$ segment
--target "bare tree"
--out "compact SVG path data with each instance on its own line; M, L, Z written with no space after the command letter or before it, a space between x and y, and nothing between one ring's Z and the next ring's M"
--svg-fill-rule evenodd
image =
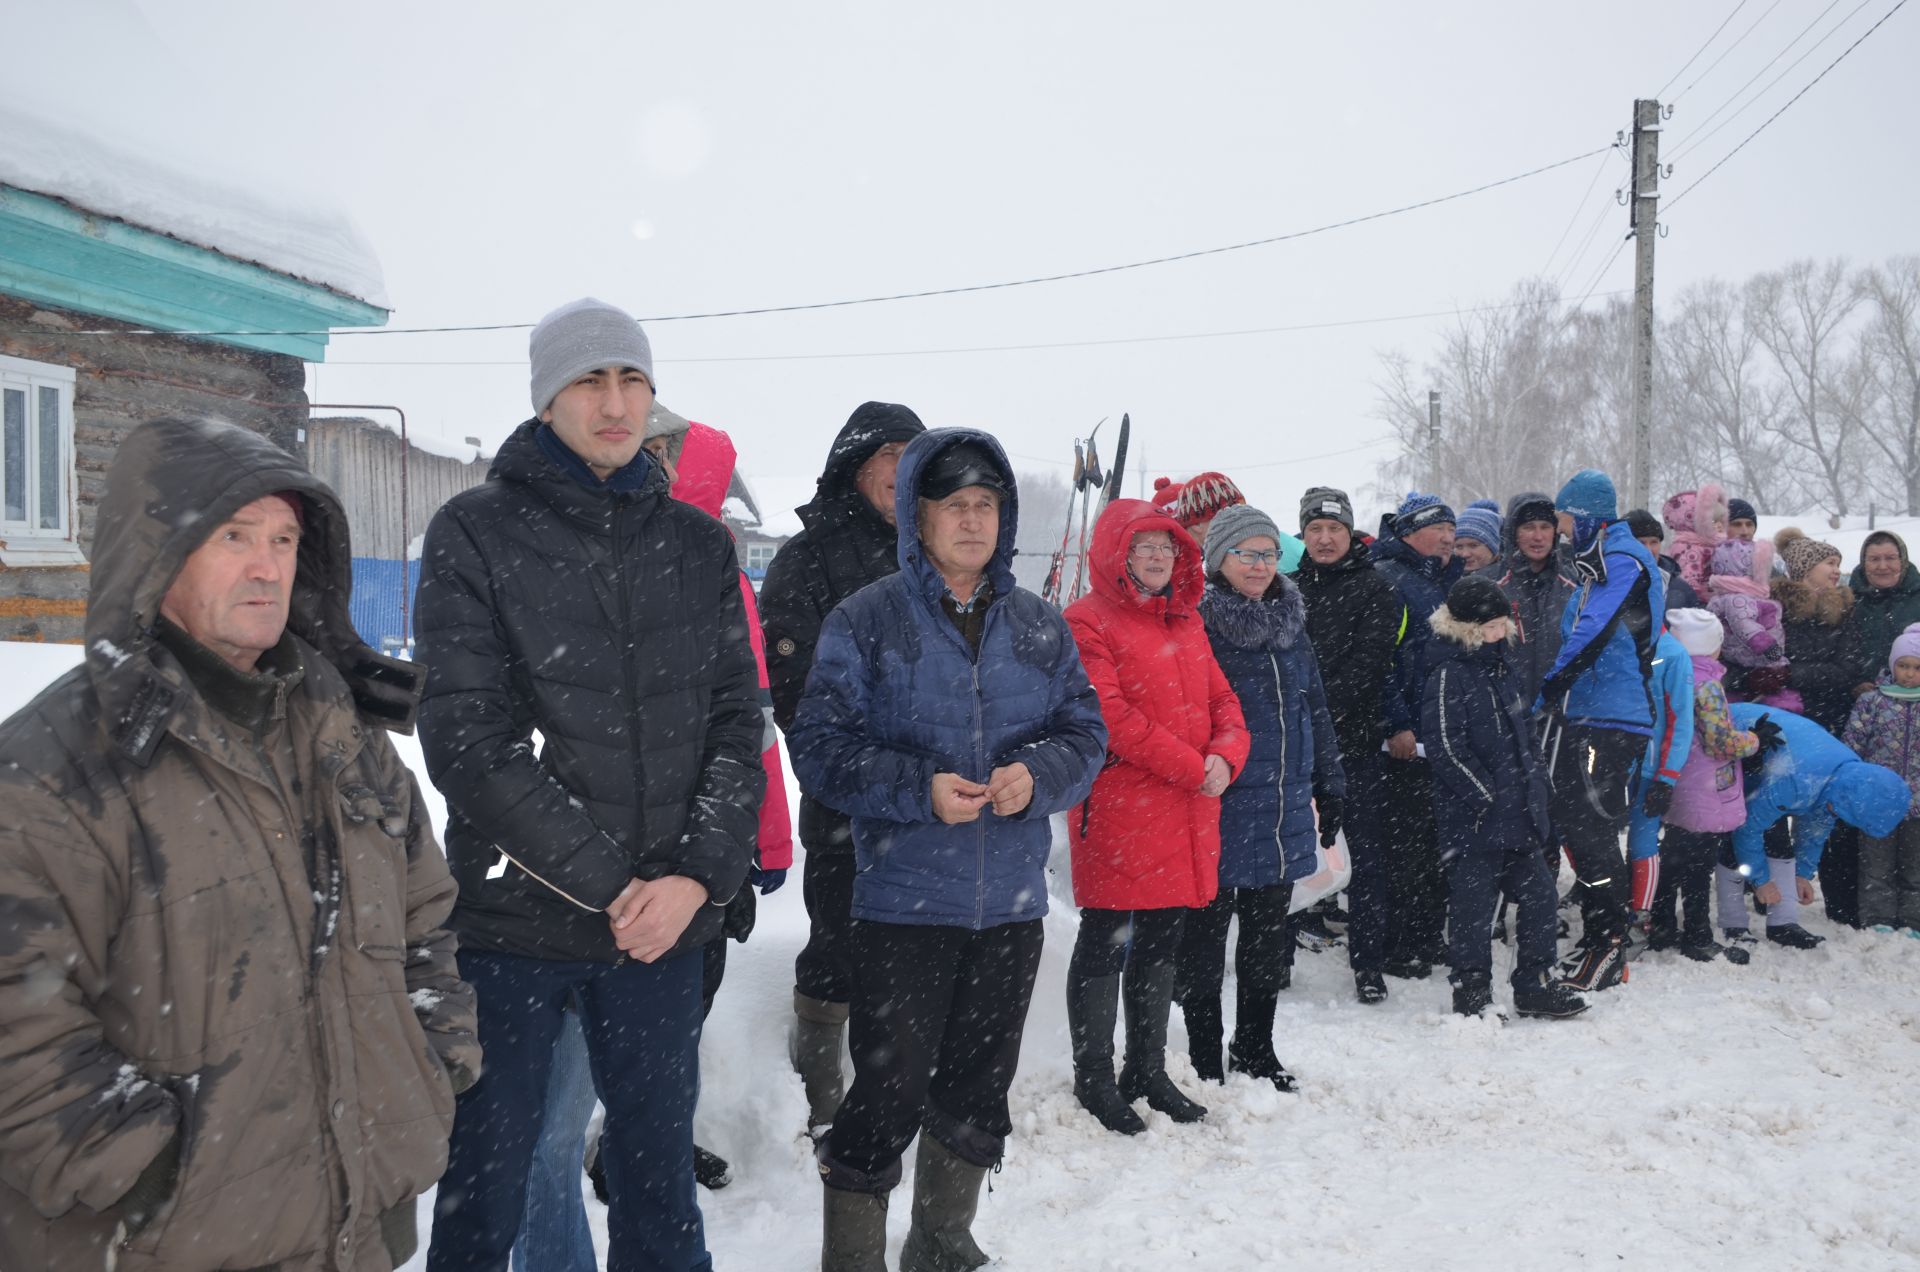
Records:
M1873 453L1886 461L1890 479L1885 487L1898 496L1908 515L1920 515L1920 256L1905 256L1862 271L1857 284L1868 310L1866 325L1861 337L1862 371L1870 379L1858 424Z
M1823 265L1810 261L1797 261L1782 270L1758 275L1745 288L1746 318L1780 373L1783 396L1782 409L1772 422L1774 434L1816 466L1807 489L1838 514L1846 515L1859 477L1850 463L1859 431L1857 421L1828 396L1844 397L1837 378L1848 361L1843 328L1862 298L1849 279L1845 262L1837 258Z
M1779 411L1779 390L1763 381L1765 359L1738 292L1721 280L1708 280L1681 291L1671 318L1661 324L1662 395L1658 400L1666 424L1660 431L1659 457L1682 460L1659 489L1687 489L1714 473L1731 482L1735 491L1764 509L1775 510L1785 505L1791 488L1782 461L1785 445L1773 427Z

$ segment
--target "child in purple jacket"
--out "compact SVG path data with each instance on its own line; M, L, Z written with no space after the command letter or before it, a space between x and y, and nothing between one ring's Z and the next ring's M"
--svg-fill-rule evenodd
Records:
M1727 670L1718 657L1725 633L1716 614L1703 609L1677 609L1667 612L1668 630L1691 655L1694 686L1693 746L1678 779L1666 817L1660 853L1662 868L1653 907L1650 949L1677 948L1687 957L1704 962L1713 958L1725 948L1714 940L1709 905L1713 869L1730 832L1745 820L1744 786L1741 760L1758 752L1761 743L1755 733L1734 728L1721 682ZM1747 949L1737 948L1728 953L1732 961L1746 962ZM1684 909L1684 924L1676 916L1676 902Z
M1781 605L1770 597L1769 585L1773 561L1773 545L1764 541L1727 540L1713 551L1707 606L1724 627L1724 663L1736 673L1731 698L1801 713L1803 707L1799 693L1788 685L1789 659Z
M1920 939L1920 624L1895 638L1889 659L1890 677L1856 700L1842 740L1863 759L1890 768L1904 777L1915 796L1907 817L1888 838L1861 838L1858 887L1859 925L1885 932L1900 928Z

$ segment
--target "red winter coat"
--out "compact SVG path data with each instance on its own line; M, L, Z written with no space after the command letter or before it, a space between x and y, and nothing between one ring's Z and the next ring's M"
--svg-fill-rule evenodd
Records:
M783 771L772 716L772 703L761 626L751 582L743 571L740 579L749 635L756 661L765 727L762 761L767 777L766 793L761 807L757 852L759 865L766 870L791 869L793 858L793 834ZM694 421L683 444L672 496L719 519L735 468L736 452L729 436L723 431Z
M1206 755L1219 754L1237 777L1248 756L1249 740L1239 703L1215 659L1196 607L1205 585L1199 547L1169 514L1141 500L1115 500L1100 517L1089 554L1092 590L1065 611L1109 732L1109 757L1086 802L1068 814L1075 901L1084 908L1122 910L1204 906L1217 895L1220 799L1201 795ZM1171 596L1142 597L1126 574L1126 558L1134 534L1167 530L1178 547Z

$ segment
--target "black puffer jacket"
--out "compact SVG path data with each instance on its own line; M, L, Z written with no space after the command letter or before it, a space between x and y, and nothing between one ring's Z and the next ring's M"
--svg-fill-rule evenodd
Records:
M1357 763L1378 750L1386 737L1381 696L1404 625L1405 608L1392 584L1373 568L1368 545L1356 538L1348 554L1333 565L1321 566L1305 556L1294 575L1307 608L1306 629L1316 656L1341 755Z
M776 724L789 732L811 668L822 624L835 607L862 588L897 571L897 530L854 488L856 473L884 444L908 441L926 430L912 410L896 404L867 402L854 411L833 442L813 500L797 510L805 528L782 547L770 565L758 598ZM799 819L800 840L809 852L853 852L850 819L803 791Z
M705 885L710 897L676 946L688 950L710 941L751 863L765 778L760 759L762 716L733 543L719 521L668 496L666 474L653 464L635 489L589 488L539 444L537 421L527 421L503 445L484 484L454 497L435 516L427 531L418 609L419 653L428 670L418 725L431 777L448 801L447 854L461 892L451 925L467 948L554 959L614 961L619 955L602 911L632 879L684 875ZM537 755L530 735L537 729L545 742Z
M1568 602L1578 587L1557 554L1549 558L1545 569L1535 570L1524 554L1515 549L1504 559L1478 572L1498 586L1512 607L1517 629L1504 656L1516 679L1519 694L1531 704L1557 658L1562 642L1561 622Z
M1859 629L1853 621L1854 593L1844 584L1817 593L1804 582L1776 578L1771 584L1771 597L1781 605L1789 668L1789 685L1800 693L1803 703L1802 714L1837 737L1844 731L1854 705L1854 686L1875 680L1879 668L1868 666L1860 647Z

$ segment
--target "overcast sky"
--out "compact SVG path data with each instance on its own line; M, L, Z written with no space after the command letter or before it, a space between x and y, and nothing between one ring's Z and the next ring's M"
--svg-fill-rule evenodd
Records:
M821 301L1085 269L1285 233L1459 191L1611 143L1639 94L1679 98L1664 149L1673 158L1709 116L1829 6L1814 0L1750 0L1685 74L1674 76L1735 6L1734 0L1611 4L862 4L408 3L98 0L100 47L128 32L139 55L105 76L94 40L33 55L65 76L86 116L128 138L164 128L241 161L235 171L311 185L349 210L380 255L397 326L529 322L561 301L592 293L645 316ZM1071 438L1127 411L1147 474L1224 469L1285 524L1306 484L1367 485L1386 449L1373 408L1380 350L1426 351L1446 320L1359 322L1491 303L1550 264L1581 289L1626 229L1612 194L1628 165L1609 155L1443 206L1277 245L1078 281L820 312L649 324L663 402L733 433L747 474L772 506L804 499L832 433L862 399L900 400L932 424L990 428L1028 468L1071 457ZM1707 275L1738 277L1809 254L1871 259L1919 250L1920 174L1910 128L1920 116L1920 7L1903 11L1675 211L1658 253L1662 294ZM527 414L524 332L339 338L309 384L318 400L398 402L421 431L496 442ZM1833 27L1829 39L1696 152L1677 157L1669 194L1697 178L1895 2L1843 0L1746 91L1751 96ZM798 357L1102 341L1078 347L894 356ZM1164 337L1319 323L1358 325L1185 340ZM1601 292L1631 286L1631 251L1596 281Z

